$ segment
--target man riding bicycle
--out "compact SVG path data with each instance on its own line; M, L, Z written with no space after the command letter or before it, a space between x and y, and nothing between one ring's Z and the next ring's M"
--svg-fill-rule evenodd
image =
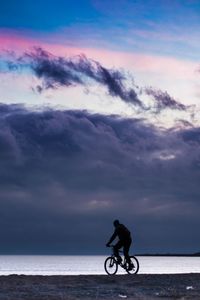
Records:
M110 239L106 245L108 248L110 245L114 240L117 236L119 239L119 240L113 248L114 252L114 254L117 258L118 263L121 263L122 260L119 254L119 249L123 247L123 250L126 261L129 265L130 270L132 268L131 263L129 255L129 250L132 242L131 235L130 231L122 224L120 224L119 220L115 220L113 223L115 230L113 234Z

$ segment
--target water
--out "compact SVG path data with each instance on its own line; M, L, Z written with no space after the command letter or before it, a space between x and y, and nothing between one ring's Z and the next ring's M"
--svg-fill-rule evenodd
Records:
M16 256L12 255L7 256L3 254L0 258L0 275L20 274L31 275L67 275L90 274L105 274L104 268L104 264L105 256L33 256L29 255L29 256L20 255ZM143 273L149 274L180 273L200 273L200 257L138 257L140 263L140 267L139 274L145 274ZM124 273L122 271L118 273Z

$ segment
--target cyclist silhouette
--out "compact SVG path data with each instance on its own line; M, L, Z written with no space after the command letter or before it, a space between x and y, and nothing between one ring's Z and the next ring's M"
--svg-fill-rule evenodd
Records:
M129 255L129 250L132 242L131 235L130 231L122 224L120 224L119 220L115 220L113 223L115 230L113 234L110 239L106 245L108 248L115 239L117 236L119 240L113 247L114 253L114 254L117 258L118 263L121 263L122 260L119 254L119 249L123 247L123 250L125 258L128 264L130 265L131 263Z

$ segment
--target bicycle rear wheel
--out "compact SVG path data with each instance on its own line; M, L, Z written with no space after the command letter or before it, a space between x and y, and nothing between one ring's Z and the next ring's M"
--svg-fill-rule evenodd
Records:
M118 264L114 257L111 256L107 258L106 259L104 263L104 266L105 270L108 275L115 275L117 272L118 268Z
M130 256L130 257L131 262L130 267L128 263L126 267L126 272L129 274L137 274L139 270L139 263L138 259L134 256Z

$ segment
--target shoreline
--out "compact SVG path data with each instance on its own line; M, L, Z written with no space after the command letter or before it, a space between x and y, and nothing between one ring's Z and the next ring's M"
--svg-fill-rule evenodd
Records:
M116 275L112 276L106 275L52 275L48 276L44 275L0 275L0 300L31 300L35 299L44 300L73 300L80 299L84 300L99 299L161 299L200 299L200 273L190 273L186 274L148 274L126 275Z

